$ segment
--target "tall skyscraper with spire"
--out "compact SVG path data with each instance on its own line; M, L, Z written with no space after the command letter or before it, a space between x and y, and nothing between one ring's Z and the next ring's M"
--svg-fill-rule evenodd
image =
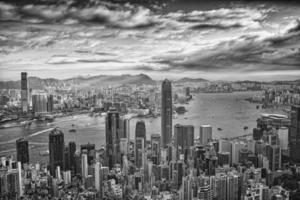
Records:
M27 73L25 72L21 72L21 106L22 112L26 113L26 111L27 113L29 109L28 94L28 90Z
M120 144L119 124L119 114L115 108L110 108L110 110L108 112L106 119L106 152L108 160L108 165L111 170L113 168L115 164L119 163L120 165L121 161L120 148L119 142Z
M166 80L163 81L162 86L161 92L162 96L161 115L161 126L162 144L161 142L162 147L166 147L171 141L172 135L172 86L170 81L166 79Z
M59 166L62 170L64 166L64 135L62 131L56 128L52 130L49 135L49 155L50 163L49 161L50 167L50 171L51 175L54 175L55 173L56 167Z

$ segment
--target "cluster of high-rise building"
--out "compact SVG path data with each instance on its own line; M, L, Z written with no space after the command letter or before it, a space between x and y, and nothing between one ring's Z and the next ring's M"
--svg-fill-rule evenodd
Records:
M299 90L294 90L284 89L278 90L272 89L268 89L264 91L263 99L263 103L267 105L273 104L278 105L291 105L300 104L300 95Z
M93 143L81 144L79 149L74 141L66 142L64 134L59 128L54 128L49 134L49 163L45 166L38 164L31 164L29 143L26 138L21 138L16 141L16 161L11 157L1 157L0 172L0 199L17 199L21 197L28 199L142 199L216 200L290 200L290 194L288 190L280 186L279 181L283 175L299 175L300 169L290 163L300 163L300 106L292 106L290 119L286 115L264 114L257 120L257 126L253 131L253 135L231 138L213 139L213 126L204 124L199 127L191 125L172 123L173 106L172 83L166 79L162 84L161 91L161 133L153 134L147 138L147 129L151 129L141 120L136 123L135 134L129 130L130 118L122 113L122 109L116 109L112 103L108 108L105 124L106 146L97 150ZM24 96L24 111L28 102ZM22 75L25 81L27 75ZM43 109L49 106L43 105ZM189 96L190 91L186 91Z
M33 92L32 89L29 89L28 84L27 73L22 71L21 76L21 110L23 114L27 114L32 111L35 115L39 115L53 112L54 108L54 102L53 95L50 95L44 92Z

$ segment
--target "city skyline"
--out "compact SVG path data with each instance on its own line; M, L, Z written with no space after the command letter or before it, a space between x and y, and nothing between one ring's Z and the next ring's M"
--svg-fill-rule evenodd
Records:
M23 71L42 78L53 77L61 79L82 75L102 74L106 75L135 74L145 73L156 79L162 80L165 76L171 79L177 79L181 77L203 78L211 80L291 80L299 77L299 33L299 18L300 8L299 3L290 2L285 4L281 1L271 2L255 2L231 1L210 3L190 1L176 1L163 4L154 3L148 4L127 3L127 4L97 1L93 1L81 4L75 1L62 1L56 4L49 2L45 4L38 1L27 1L23 6L15 2L0 1L0 8L1 12L0 25L4 28L0 30L1 57L0 62L0 80L18 80L17 73Z
M266 200L277 199L286 200L297 198L299 192L288 184L299 179L300 172L298 151L300 128L300 103L299 86L292 83L267 84L256 82L217 83L207 82L173 84L166 78L160 86L143 84L125 84L112 87L100 86L96 89L91 87L85 88L75 88L70 85L49 85L43 89L29 89L31 85L26 72L22 72L20 89L2 89L1 104L1 138L6 140L11 136L7 135L11 130L22 136L0 143L5 146L15 144L14 151L2 151L0 166L0 198L11 199L29 198L36 196L46 199L65 198L74 199L84 196L94 200L117 199L141 199L218 200L251 200L255 198ZM219 125L228 120L230 130L239 125L232 123L231 115L224 110L214 109L220 105L231 110L238 109L233 116L243 127L244 132L238 131L236 136L228 133L225 137L216 133L224 130ZM210 94L206 103L200 106L207 110L207 115L198 111L199 116L192 115L195 108L187 106L201 101L195 99L206 94ZM202 114L205 120L216 117L217 129L199 118ZM268 110L271 114L260 114L256 120L254 110ZM92 127L97 129L103 126L103 130L98 131L93 140L90 136ZM249 128L243 118L252 116L253 127ZM250 107L243 117L242 111L246 105ZM158 127L151 123L157 119L161 121ZM224 94L231 98L229 102L224 99ZM61 128L67 125L68 132L64 132ZM42 143L33 141L40 136ZM291 180L284 179L288 175L292 176ZM243 98L244 93L252 98ZM100 124L91 125L100 119ZM222 101L216 104L216 97ZM80 126L84 126L82 130L76 131ZM32 133L26 137L26 130ZM135 126L135 130L130 129L131 125ZM193 117L198 123L192 123ZM255 97L254 93L263 95ZM239 105L239 101L243 102L243 106ZM76 139L81 135L84 139ZM38 150L45 149L44 153ZM181 119L176 120L180 114ZM73 121L78 117L78 122ZM137 119L131 123L131 119ZM152 132L156 128L160 130ZM88 121L83 120L87 117Z
M300 14L300 3L292 0L287 1L213 0L207 1L193 0L0 0L0 200L55 199L124 200L300 200Z

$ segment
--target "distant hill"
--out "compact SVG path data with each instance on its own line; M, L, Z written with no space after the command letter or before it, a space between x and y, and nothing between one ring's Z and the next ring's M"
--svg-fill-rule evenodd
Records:
M28 81L29 88L38 89L42 89L46 87L47 86L54 86L58 84L62 84L63 82L64 81L52 78L43 79L36 77L30 77L29 76ZM0 89L20 89L21 85L20 80L16 81L0 81Z
M287 84L300 85L300 79L296 79L298 80L286 81L273 81L270 83L274 84L278 84L276 85L283 84Z
M184 77L186 78L181 78L181 79L174 81L177 83L193 82L210 82L208 80L201 78L194 78L196 79L190 78L188 78Z
M122 75L118 76L106 75L93 76L85 77L76 77L62 80L51 78L44 79L36 77L30 77L28 78L28 82L29 88L36 89L42 89L49 86L53 86L72 85L76 85L81 87L98 86L120 85L127 84L135 84L140 85L144 84L149 85L157 83L148 76L144 74L140 74L138 75ZM16 81L0 81L0 89L19 89L20 87L20 80Z
M265 84L281 85L300 85L300 79L296 79L298 80L287 80L279 81L279 80L267 82L255 81L246 80L244 81L237 81L234 83L253 83L262 84L260 83Z

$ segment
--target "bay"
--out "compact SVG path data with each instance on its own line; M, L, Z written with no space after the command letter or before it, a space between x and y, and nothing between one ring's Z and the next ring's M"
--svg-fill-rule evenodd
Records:
M180 124L193 125L195 128L194 138L199 137L199 126L205 124L210 124L213 128L213 138L233 137L252 133L252 129L256 127L256 121L261 113L283 113L283 111L273 110L264 110L256 108L257 104L252 104L244 99L261 94L261 92L235 92L233 93L204 93L196 94L190 103L184 105L188 111L185 114L179 115L173 121L173 126L178 123ZM42 131L52 128L59 127L64 133L66 145L70 141L75 141L78 149L79 144L94 143L97 149L105 145L105 117L91 117L86 114L79 115L57 118L52 123L42 122L34 122L31 126L23 127L17 127L0 130L0 156L15 155L15 140L21 137L27 137L30 143L30 160L34 162L38 161L47 162L47 157L40 156L38 152L48 150L48 137L49 131ZM161 119L158 117L156 118L133 118L130 122L130 137L134 139L135 131L135 125L138 120L144 120L146 125L147 139L150 139L151 134L160 134ZM76 129L75 133L69 132L70 129ZM248 129L244 130L245 125ZM222 131L218 130L220 127Z

